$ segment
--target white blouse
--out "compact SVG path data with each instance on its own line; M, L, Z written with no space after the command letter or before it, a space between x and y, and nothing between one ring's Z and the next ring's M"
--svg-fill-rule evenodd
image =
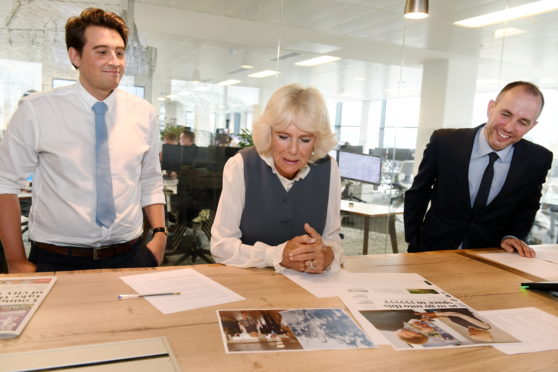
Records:
M223 174L223 187L212 230L211 247L211 252L216 262L239 267L274 267L277 272L281 272L286 269L281 265L283 250L288 242L274 246L259 242L254 245L243 244L241 240L242 234L240 227L245 201L244 165L242 155L238 153L226 162ZM332 159L331 164L329 194L326 222L322 236L325 245L333 248L334 258L328 270L337 272L344 260L344 253L341 245L340 230L341 225L340 212L341 186L339 171L336 161ZM259 155L270 166L281 182L287 192L297 180L304 179L311 169L308 165L302 168L294 179L290 180L282 176L276 171L272 158Z

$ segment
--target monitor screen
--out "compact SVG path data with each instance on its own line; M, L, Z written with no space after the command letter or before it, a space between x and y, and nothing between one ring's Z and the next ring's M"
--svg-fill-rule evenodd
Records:
M162 149L162 162L161 169L169 171L176 171L180 170L182 165L192 165L197 156L197 152L198 148L193 146L185 146L177 145L163 144Z
M413 160L414 158L414 149L396 148L375 148L369 150L369 154L376 156L384 157L387 160L394 160L398 161Z
M340 176L343 178L379 185L381 182L381 157L362 154L351 153L349 152L339 151L338 156L338 161L340 172Z

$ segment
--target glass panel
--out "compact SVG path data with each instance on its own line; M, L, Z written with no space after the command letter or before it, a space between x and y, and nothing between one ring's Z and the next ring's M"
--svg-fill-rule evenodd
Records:
M351 193L367 203L393 207L402 201L403 192L409 187L433 130L440 128L473 127L485 122L488 103L506 83L515 80L527 80L538 84L545 94L546 104L537 125L525 138L553 150L558 149L558 138L554 131L558 108L558 55L555 47L557 11L474 28L460 27L452 22L527 3L509 0L430 1L430 18L418 21L403 20L404 0L360 1L313 0L299 2L275 0L254 2L239 0L200 1L148 0L107 0L102 2L103 8L127 15L130 37L127 53L128 66L121 87L151 102L159 115L161 131L190 129L195 134L198 147L246 144L243 129L251 129L275 89L289 83L317 87L324 96L339 147L347 143L363 153L382 157L382 184L378 185L353 182ZM63 32L65 19L96 3L54 0L27 2L4 0L0 4L0 135L5 131L18 102L26 91L50 89L74 82L79 75L68 61ZM532 236L534 242L556 242L558 214L558 167L553 167L543 191L543 206L538 215ZM344 215L345 246L350 254L363 251L363 221L357 217ZM370 252L392 253L390 235L378 228L369 237ZM303 66L299 63L319 56L333 56L339 59L315 66ZM398 214L395 225L399 250L405 251L402 220ZM271 71L267 78L252 74ZM385 228L389 221L380 221Z

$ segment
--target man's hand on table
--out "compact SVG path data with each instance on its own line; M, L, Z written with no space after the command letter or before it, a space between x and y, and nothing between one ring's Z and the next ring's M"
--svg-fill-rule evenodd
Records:
M501 242L501 248L510 253L517 252L520 256L525 257L532 258L536 256L535 251L526 244L526 243L519 239L514 237L505 237Z

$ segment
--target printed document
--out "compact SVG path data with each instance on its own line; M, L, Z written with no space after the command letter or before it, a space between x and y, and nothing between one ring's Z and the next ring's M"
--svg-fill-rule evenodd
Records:
M51 276L41 277L22 277L4 278L0 279L0 338L9 338L19 336L56 281L56 277Z
M495 345L495 348L507 354L512 354L543 351L548 350L558 350L558 340L556 336L558 333L558 317L554 316L534 307L484 311L480 312L483 316L498 326L507 330L513 336L520 340L521 344L507 344Z
M425 349L489 345L504 343L518 343L517 339L448 293L416 274L376 274L376 281L361 281L358 285L346 286L341 298L370 337L376 344L389 343L397 350L416 349Z

